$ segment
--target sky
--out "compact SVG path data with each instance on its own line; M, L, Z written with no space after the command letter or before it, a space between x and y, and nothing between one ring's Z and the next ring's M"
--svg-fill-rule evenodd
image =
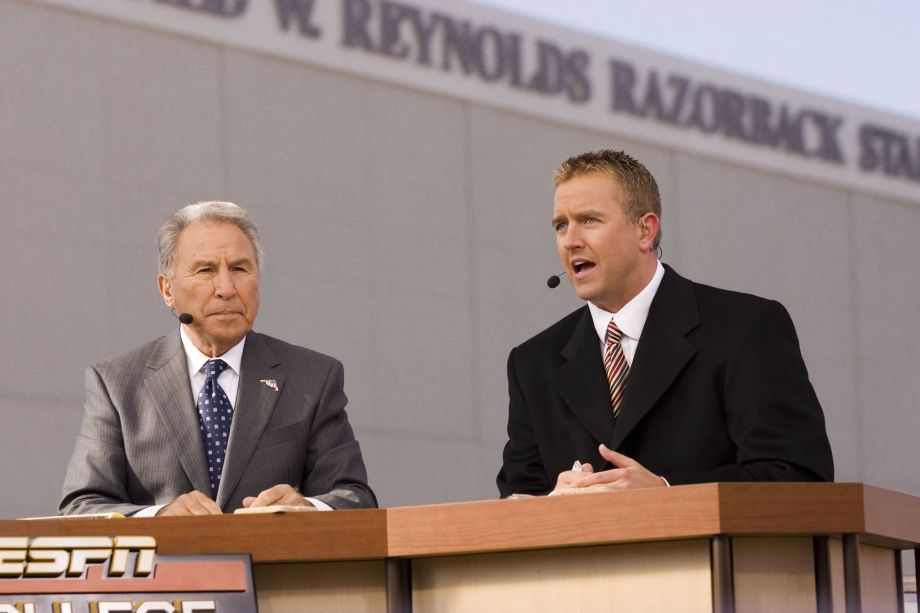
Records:
M701 62L746 75L914 119L920 121L920 0L588 0L473 0L483 4L609 38Z

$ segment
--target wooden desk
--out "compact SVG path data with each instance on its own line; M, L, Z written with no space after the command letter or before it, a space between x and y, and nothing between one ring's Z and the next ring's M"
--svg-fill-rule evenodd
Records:
M901 587L899 550L920 546L920 498L861 484L703 484L688 486L576 496L476 502L329 513L160 519L0 521L0 535L151 535L157 538L159 554L251 552L261 613L292 613L311 609L325 611L554 611L593 608L608 611L898 611Z
M388 555L411 560L412 592L416 610L476 611L488 609L500 601L504 610L576 610L593 607L609 611L858 611L897 611L901 594L899 549L915 548L920 542L920 498L860 484L705 484L689 486L576 496L396 508L388 510Z

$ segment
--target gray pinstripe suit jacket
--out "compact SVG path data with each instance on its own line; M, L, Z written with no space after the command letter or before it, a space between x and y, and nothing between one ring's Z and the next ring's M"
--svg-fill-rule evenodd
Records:
M118 358L87 368L84 419L66 475L60 507L61 514L119 512L127 515L151 505L168 503L192 489L209 492L206 461L181 338L177 330ZM376 507L376 498L368 485L365 465L346 415L342 365L334 358L251 331L247 336L241 367L241 378L217 503L226 512L241 507L243 498L280 483L290 484L335 508ZM274 379L278 392L260 381Z

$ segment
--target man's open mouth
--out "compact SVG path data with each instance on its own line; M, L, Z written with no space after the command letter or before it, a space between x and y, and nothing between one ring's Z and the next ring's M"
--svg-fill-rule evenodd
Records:
M579 260L572 263L573 272L578 277L581 273L585 273L591 269L595 268L595 263L589 261L583 260Z

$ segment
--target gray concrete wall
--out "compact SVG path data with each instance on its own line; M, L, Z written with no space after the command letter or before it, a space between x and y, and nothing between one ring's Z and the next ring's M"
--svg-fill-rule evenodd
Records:
M840 481L863 481L920 495L920 477L911 467L919 424L920 288L913 270L920 229L920 205L782 175L479 104L97 18L13 0L0 0L0 208L2 347L0 351L0 483L8 494L0 504L0 517L52 514L81 415L83 368L176 328L155 289L154 233L166 215L186 203L215 198L232 200L249 209L262 231L267 252L259 330L333 355L344 361L350 414L382 505L494 498L506 413L505 362L508 350L579 305L568 284L550 292L543 281L559 268L550 225L553 169L566 156L599 146L623 147L644 161L658 178L664 199L664 260L694 280L781 299L797 324L813 383L824 406Z

